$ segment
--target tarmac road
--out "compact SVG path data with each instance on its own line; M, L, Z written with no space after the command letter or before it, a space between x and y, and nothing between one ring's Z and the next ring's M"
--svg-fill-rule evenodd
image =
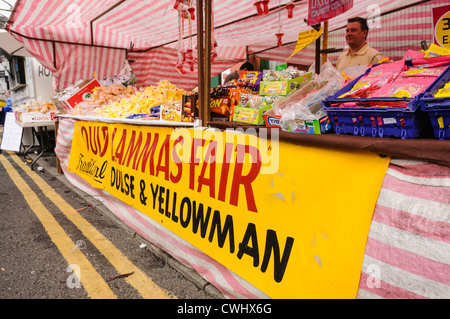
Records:
M0 155L0 299L152 299L222 299L220 292L196 273L178 262L145 240L128 228L101 204L70 185L62 174L57 174L54 154L46 155L39 159L32 170L25 158L13 152L3 151Z

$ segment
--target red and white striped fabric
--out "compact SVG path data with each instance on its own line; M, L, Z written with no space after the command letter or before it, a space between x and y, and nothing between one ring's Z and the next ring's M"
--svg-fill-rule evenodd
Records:
M450 293L450 169L445 167L423 162L396 160L391 160L379 195L367 241L361 276L358 298L387 298L391 299L402 298L414 298L449 299Z
M126 56L126 50L111 49L99 47L80 46L61 43L55 43L55 51L53 51L52 43L43 41L33 40L20 36L16 36L16 39L23 43L29 52L45 67L53 73L55 80L57 90L61 90L75 83L81 79L89 79L95 76L100 79L113 76L117 74L122 70ZM54 62L53 53L55 52L56 59Z
M450 169L433 164L401 160L391 160L379 195L367 241L357 298L363 299L384 298L450 298ZM129 227L185 265L191 267L222 292L226 298L249 298L268 299L267 295L178 236L140 212L102 190L94 188L82 179L67 170L75 121L67 118L60 118L57 142L55 150L65 175L69 182L100 201Z
M57 89L61 89L79 80L92 77L95 71L99 79L117 74L123 65L126 56L125 51L133 44L135 52L131 54L135 60L132 65L140 75L139 86L155 84L160 80L171 78L173 83L187 89L196 87L197 70L183 75L175 71L176 57L169 49L177 50L179 33L177 11L172 8L175 1L107 0L90 1L86 0L71 1L65 0L51 1L18 0L17 10L7 28L43 65L55 73ZM307 1L297 1L293 19L288 19L284 6L289 0L269 1L270 14L258 16L252 1L225 0L213 2L214 39L218 44L218 62L212 66L214 75L228 68L234 60L245 60L245 54L276 47L276 34L281 23L284 34L283 43L296 42L299 32L310 29L304 21L308 11ZM419 46L420 40L432 40L431 19L431 7L444 4L447 0L432 0L413 9L381 17L379 27L370 32L370 44L391 58L402 55L392 48L400 46L403 53L412 46ZM329 31L344 27L349 17L358 16L368 17L378 13L382 14L419 1L381 0L375 4L372 0L355 1L352 9L343 14L329 20ZM256 54L261 58L283 62L292 52L295 44ZM309 46L288 61L295 64L311 65L314 61L314 46ZM328 46L342 48L344 44L343 34L331 32ZM170 59L157 61L161 64L152 69L148 62L158 60L165 57ZM83 45L53 43L49 41L64 41ZM192 34L196 34L196 19L192 24ZM184 36L188 36L189 27L186 22ZM97 49L90 48L86 45L104 46ZM154 47L161 48L143 52ZM332 62L336 57L330 56ZM197 42L194 36L193 45ZM31 40L43 39L48 41Z
M146 85L156 84L162 79L167 80L181 88L186 90L190 90L198 86L198 66L194 64L194 70L190 71L188 66L184 67L186 74L182 75L176 71L174 73L174 65L169 61L176 61L178 53L175 49L161 47L144 53L132 52L129 55L131 68L138 78L138 86L141 86L143 82ZM218 57L211 65L211 77L215 76L238 63L240 59L227 60ZM241 59L245 59L245 56L240 56Z

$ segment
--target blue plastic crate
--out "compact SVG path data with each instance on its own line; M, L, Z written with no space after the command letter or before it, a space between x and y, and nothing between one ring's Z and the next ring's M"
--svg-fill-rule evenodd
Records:
M398 111L381 111L373 110L328 110L327 113L330 118L333 128L337 134L349 134L357 136L378 137L394 137L404 139L412 139L418 137L425 127L425 124L419 110L414 112Z
M448 82L450 82L450 66L441 75L424 93L420 100L421 110L427 114L430 123L432 127L435 138L441 140L450 139L450 98L434 98L434 94Z
M417 138L426 126L426 119L420 108L419 97L414 98L390 98L368 99L338 99L328 98L322 101L322 107L327 113L330 118L333 128L337 134L348 134L373 137L393 137L405 139L410 139ZM355 100L360 102L365 101L395 102L404 101L408 101L408 107L335 107L330 105L345 102L354 102Z
M420 108L420 99L423 93L413 98L397 98L393 97L377 98L337 98L347 92L358 82L361 77L370 72L369 68L365 73L346 85L333 95L328 97L321 103L322 109L326 111L332 123L333 128L337 134L350 134L359 136L380 137L393 137L405 139L410 139L417 138L426 126L427 118ZM347 102L375 102L387 102L408 102L407 107L340 107L331 105Z

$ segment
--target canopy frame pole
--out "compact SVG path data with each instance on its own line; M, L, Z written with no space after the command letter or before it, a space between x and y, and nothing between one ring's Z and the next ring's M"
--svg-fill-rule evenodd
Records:
M211 66L212 30L212 0L205 0L204 11L205 20L204 18L205 29L204 36L205 34L204 49L205 52L204 57L204 92L203 90L204 98L204 107L202 111L203 115L204 126L207 126L208 121L210 121L210 108L211 100L210 96L211 90Z
M52 46L53 58L53 65L55 70L57 70L56 54L56 47L55 42L52 42Z
M5 30L9 32L11 27L13 26L15 22L16 14L20 5L22 1L23 0L17 0L12 10L12 12L5 26Z
M323 40L321 54L322 52L322 65L326 63L328 59L327 51L326 51L328 48L328 21L327 19L324 23Z
M202 123L205 119L203 114L205 109L204 102L204 62L203 39L203 0L197 0L197 50L198 77L198 96L199 118Z
M321 61L320 56L321 58L321 51L320 53L321 47L321 36L319 36L315 41L315 72L316 74L320 74L321 65ZM319 31L321 26L321 24L320 23L310 26L317 31Z
M199 117L202 126L206 126L210 119L210 110L211 70L211 7L211 0L197 0L197 45L198 67L198 81L199 105Z
M65 44L76 45L92 47L104 48L109 49L120 50L124 50L127 57L128 53L128 49L121 48L117 47L104 46L100 45L95 45L84 43L76 43L58 40L42 39L31 37L24 35L20 34L20 33L13 30L9 30L8 32L30 40L39 41L50 42L52 43L53 59L53 65L56 71L57 66L56 61L56 43Z
M95 21L111 11L121 4L127 0L120 0L105 11L101 13L95 17L90 21L90 29L91 41L91 45L94 45L94 39L93 24Z
M61 40L49 39L37 38L24 35L18 32L13 30L9 30L8 32L30 40L40 41L58 43L62 44L77 45L83 46L94 47L109 49L123 50L127 50L127 48L108 46L102 45L98 45L94 44L94 45L87 43L80 43L65 41Z

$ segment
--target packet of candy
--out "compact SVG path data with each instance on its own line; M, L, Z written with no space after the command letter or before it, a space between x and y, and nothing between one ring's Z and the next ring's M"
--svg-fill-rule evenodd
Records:
M371 96L372 98L381 97L386 97L409 98L413 98L420 94L424 92L429 85L436 79L432 77L417 77L415 78L411 78L398 80L392 83L388 83L381 88Z
M425 53L423 52L419 52L411 50L408 50L405 54L403 58L403 60L408 60L424 58L425 57Z
M230 105L234 105L235 106L239 104L239 101L240 95L244 93L245 94L250 92L247 88L243 87L238 87L240 88L233 88L229 89L229 94L228 94L231 100L231 101Z
M425 58L436 57L448 55L450 55L450 49L446 48L444 48L433 43L432 43L428 49L424 52L425 54Z
M338 97L340 98L349 97L355 98L364 97L370 97L379 89L386 84L393 82L404 69L405 67L405 63L403 59L398 61L389 63L383 63L376 66L372 67L368 74L364 75L354 86L351 90Z
M379 89L384 85L387 84L390 79L390 75L376 76L368 76L364 76L347 92L337 98L353 98L370 97Z
M400 73L402 71L405 69L405 61L403 60L393 62L389 63L383 63L376 66L372 67L370 71L367 75L369 77L376 76L376 77L385 75L390 77L390 81L388 82L392 82Z
M420 67L412 67L405 71L401 72L399 76L402 77L437 77L441 75L446 69L447 67L443 66L445 67L426 68Z
M248 86L252 86L259 90L259 86L261 79L262 81L263 74L262 72L256 71L243 71L240 76L238 82L241 82L243 85Z
M249 103L251 98L251 94L247 93L241 93L239 97L239 100L238 105L240 105L246 108Z

